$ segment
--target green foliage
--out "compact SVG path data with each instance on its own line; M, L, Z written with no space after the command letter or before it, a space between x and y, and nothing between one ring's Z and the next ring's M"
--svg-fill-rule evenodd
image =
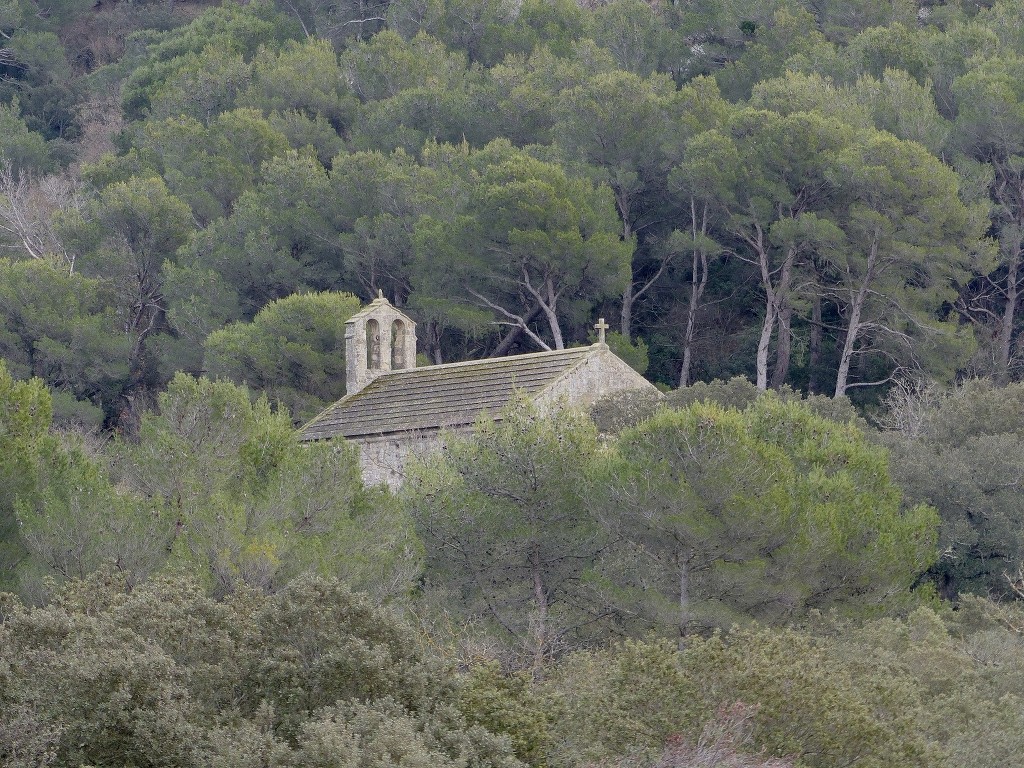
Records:
M276 53L266 49L261 49L253 60L252 83L249 91L240 98L242 103L253 108L278 112L299 111L312 118L322 115L341 133L351 123L355 107L354 98L347 87L333 49L324 40L308 39L302 42L288 41L282 49Z
M945 382L979 374L1007 384L1020 376L1020 293L1024 283L1024 9L1021 2L842 1L303 0L235 5L0 1L0 154L12 171L0 184L0 233L12 259L0 263L0 581L36 602L47 599L42 576L64 579L111 565L101 579L66 589L35 615L1 601L0 762L6 765L515 765L510 749L533 765L954 765L1019 764L1019 610L969 598L968 590L1019 597L1018 392L973 382L949 394L896 392L874 416L900 429L886 436L892 468L847 399L802 394L835 391L871 405L907 371ZM896 488L939 509L941 557L928 574L961 608L951 617L925 611L860 626L822 621L818 635L748 628L673 650L642 645L577 659L555 689L478 667L458 693L439 677L382 682L394 657L335 642L317 602L360 613L326 587L275 625L265 596L307 572L336 575L384 600L407 596L424 556L410 521L385 493L362 489L351 449L297 445L287 409L300 418L342 393L340 323L378 289L417 319L423 358L438 362L586 343L594 316L620 317L608 344L661 385L692 384L665 397L616 397L594 409L605 447L585 422L533 425L514 415L425 468L413 507L428 533L429 576L421 607L458 603L474 627L517 645L539 677L547 657L618 633L667 632L727 623L810 621L819 605L860 617L913 605L907 589L932 556L931 513L903 505ZM198 571L224 602L205 599L193 585L145 581L170 566ZM263 393L173 375L208 370ZM50 434L79 423L116 432L116 438ZM539 541L549 562L526 566Z
M0 102L11 105L16 113L20 110L27 128L33 132L31 142L23 135L13 142L26 152L32 143L32 150L38 152L37 136L47 140L46 150L53 158L44 168L41 163L38 170L46 170L58 164L65 164L73 158L73 150L68 142L81 137L81 119L78 112L84 89L81 81L74 77L63 42L55 30L32 30L22 28L6 38L4 63L8 72L0 88ZM27 14L38 19L40 15L26 3ZM80 16L85 9L79 7L76 11ZM59 11L50 18L59 17Z
M704 223L717 240L744 243L745 259L754 266L766 301L755 360L758 388L769 386L768 364L771 338L778 335L776 363L771 383L778 387L789 374L793 315L808 304L821 306L822 290L834 285L844 329L834 393L845 396L848 387L872 384L850 379L854 357L863 360L874 346L882 371L901 359L948 379L973 351L972 335L939 312L982 261L982 223L977 211L959 199L957 175L919 145L870 128L857 130L839 120L808 111L781 115L747 109L735 113L725 126L699 134L684 143L684 159L670 174L670 184L705 209ZM793 88L825 84L795 80ZM801 297L797 284L812 292ZM771 90L758 97L771 99Z
M138 443L119 442L113 462L117 479L175 525L169 564L201 569L217 593L224 594L245 585L269 591L304 573L312 572L344 578L348 583L386 598L403 596L419 569L419 546L409 524L382 493L364 491L354 448L321 444L304 446L297 442L287 410L272 410L265 396L253 402L246 388L178 375L160 399L160 412L143 416Z
M1010 594L1010 587L1005 574L1014 571L1018 562L1024 561L1024 542L1021 538L1022 509L1014 478L1018 477L1018 446L1024 426L1024 389L1016 384L1001 388L984 381L971 381L947 393L927 391L892 400L893 412L901 416L901 429L886 436L894 457L894 473L910 498L935 505L942 519L939 544L942 555L932 572L942 595L951 598L962 592Z
M700 402L712 402L727 408L743 410L750 406L762 395L748 378L735 377L726 381L696 382L691 386L674 390L665 395L665 404L672 408L681 409ZM867 432L868 426L847 397L832 398L822 395L804 396L789 387L782 387L773 394L784 402L800 402L812 413L829 421L841 424L855 424Z
M599 451L574 416L540 422L524 402L504 411L496 425L481 425L474 440L451 438L443 454L419 470L406 498L427 545L427 578L444 601L459 595L468 616L492 625L494 632L530 652L534 671L543 656L561 651L551 636L584 642L615 631L633 635L652 631L678 637L756 619L777 625L801 619L814 610L833 609L852 616L876 615L916 603L910 588L934 559L937 517L929 506L905 507L898 487L890 479L887 452L871 442L856 421L832 422L815 413L822 405L764 395L741 411L703 402L675 411L664 409L618 435L610 450Z
M1022 160L1024 156L1024 95L1018 79L1024 68L1024 62L1018 54L983 59L979 58L952 82L951 90L958 107L952 143L973 160L981 162L986 171L985 184L990 202L989 215L998 244L996 263L987 265L996 292L995 296L984 293L964 302L968 315L990 331L980 337L991 339L991 363L981 368L1004 383L1009 380L1015 354L1014 344L1022 249L1024 234L1021 223L1024 212L1024 201L1012 190L1018 188L1024 175Z
M590 412L601 433L618 433L651 417L661 405L674 409L684 409L696 403L714 403L725 408L744 410L753 404L762 395L748 378L735 377L726 381L696 382L692 385L669 391L662 395L645 392L625 392L611 395L598 401ZM821 395L804 396L789 387L783 387L772 394L784 402L799 401L812 413L829 421L844 424L853 423L868 433L869 426L847 398L832 398Z
M425 142L436 141L454 143L468 139L473 145L482 145L495 136L487 109L489 97L487 84L474 69L467 70L466 57L460 52L448 50L441 41L421 32L408 42L393 32L383 32L367 42L351 49L342 56L341 65L354 93L363 103L353 130L353 143L357 149L372 149L389 152L400 147L413 156L418 154ZM467 4L466 13L474 13L481 3Z
M207 574L207 584L220 595L248 586L271 591L303 574L318 573L339 578L384 600L405 597L420 569L420 545L408 520L384 492L363 489L354 450L342 446L298 444L286 409L273 412L265 398L251 403L247 389L179 376L160 400L161 411L143 416L138 443L120 440L102 449L75 435L49 436L50 400L38 379L22 386L6 378L12 420L6 434L12 463L2 470L10 475L2 505L5 583L13 583L16 565L20 591L38 600L41 577L82 578L111 563L130 586L160 570L183 568ZM33 427L25 421L27 408L37 413Z
M131 585L137 582L163 564L170 529L164 518L138 506L135 499L114 489L101 461L82 436L69 433L62 435L51 434L52 398L39 378L17 383L0 364L0 401L3 405L0 438L4 460L0 462L3 492L0 496L0 584L38 599L40 577L55 575L64 578L81 578L103 565L113 563Z
M129 264L114 263L121 269L145 274L136 278L136 283L143 284L151 273L158 273L162 261L173 256L178 247L184 243L193 225L191 216L186 206L170 192L163 180L157 177L133 178L126 182L114 184L104 189L87 212L81 215L69 214L65 222L65 237L75 243L86 258L93 257L97 272L110 268L104 259L124 258Z
M503 44L506 38L505 29L516 17L517 5L506 0L444 0L437 30L437 35L453 48L465 51L470 61L492 64L500 59Z
M162 32L151 32L140 35L137 42L146 45L142 55L135 59L125 81L123 99L126 116L137 120L163 101L163 110L168 111L175 102L195 112L196 119L211 119L219 110L231 108L238 92L248 83L248 60L263 46L273 47L298 34L298 29L286 21L270 2L261 1L243 5L230 5L209 9L190 24L179 29Z
M599 565L600 586L628 626L647 627L680 635L755 618L781 623L803 616L810 610L831 607L858 614L884 610L909 599L909 588L934 556L936 519L934 510L922 506L904 511L899 489L889 479L887 454L869 443L856 425L828 422L800 403L763 395L742 412L705 402L678 411L663 410L618 437L615 456L608 461L603 521L620 545L612 547Z
M288 140L255 110L238 109L220 113L206 126L193 117L185 115L147 124L142 142L143 151L155 159L171 192L189 204L195 217L204 224L229 214L239 197L259 180L265 162L286 152Z
M663 398L660 393L647 390L633 390L614 393L598 399L590 409L590 414L600 434L617 434L627 428L635 426L653 415L661 405Z
M695 403L712 402L727 408L742 410L754 403L760 394L755 386L749 379L742 377L734 377L726 381L718 380L710 382L696 382L692 386L680 388L666 395L666 403L673 408L685 408Z
M414 285L425 294L445 303L477 305L499 322L511 321L525 329L532 305L539 307L548 329L543 338L531 332L533 341L550 348L565 348L564 324L583 320L593 299L620 291L626 281L632 242L620 240L610 190L572 176L557 164L541 161L501 140L467 156L446 153L465 168L469 183L466 203L452 220L421 219L415 232L419 264Z
M558 764L574 766L615 755L658 752L673 733L696 740L703 725L718 709L742 702L753 706L753 745L777 756L793 755L801 766L829 766L839 764L924 766L933 764L938 751L917 731L917 697L904 678L860 668L807 634L792 630L772 630L756 627L689 641L685 650L677 651L668 643L628 642L613 650L578 654L566 661L548 684L559 714L553 731Z
M413 157L399 149L387 156L378 152L358 152L337 157L332 168L330 182L333 195L333 217L339 229L346 277L366 295L375 295L380 289L397 302L405 302L413 291L411 281L417 258L414 236L418 222L424 216L444 217L462 196L456 182L445 168L417 163ZM446 189L455 200L444 200L439 191Z
M839 169L848 179L852 198L841 219L850 249L841 251L835 265L846 272L844 287L859 298L851 302L843 359L847 361L862 330L854 313L859 305L864 311L864 319L884 329L881 336L891 335L902 345L900 335L914 332L904 318L917 317L923 328L931 328L921 351L938 375L946 379L952 374L950 363L971 350L971 338L952 323L935 319L935 309L953 298L952 287L968 278L972 255L978 253L982 224L958 198L956 175L917 144L904 142L879 132L839 155ZM841 362L836 394L845 394L844 366ZM870 293L887 297L884 305L868 299ZM914 274L913 281L901 276ZM893 286L892 277L901 275Z
M845 53L853 62L857 74L867 73L878 79L882 79L886 68L903 70L919 82L923 83L932 64L929 52L925 46L923 33L913 25L907 25L898 22L887 26L878 26L867 29L852 39Z
M581 85L590 77L616 71L614 60L608 52L595 46L591 41L582 41L574 44L567 56L555 56L548 47L538 47L529 56L521 55L510 56L490 70L490 76L497 91L498 105L501 115L502 134L517 146L546 143L551 140L551 130L561 103L560 96L563 91Z
M831 52L825 38L818 29L814 17L807 11L783 5L774 14L769 22L755 28L753 41L735 62L731 62L715 75L724 93L734 101L748 97L751 88L757 81L779 76L784 72L788 61L826 56Z
M947 765L979 766L1002 763L1015 764L1019 733L1014 721L1019 717L1020 669L1019 606L1010 606L966 596L957 613L937 613L923 608L901 621L881 621L857 628L840 625L829 644L834 655L843 654L858 678L866 668L902 682L920 699L918 714L921 732L944 752Z
M639 338L631 341L618 332L609 332L606 336L608 345L613 353L628 364L641 375L645 373L649 365L648 348L644 340Z
M845 42L854 34L869 28L881 27L895 23L912 25L916 22L917 8L913 3L902 0L895 2L880 2L876 0L854 0L854 2L835 2L835 0L826 0L813 6L816 17L827 35L832 39Z
M226 321L252 318L265 304L309 288L325 288L335 283L340 272L340 251L336 242L337 234L328 220L329 180L326 171L310 151L289 151L264 163L259 184L244 191L227 218L217 220L191 240L181 255L181 267L175 287L179 304L170 309L178 314L176 325L186 328L196 318L197 326L189 330L195 342L201 344L207 334ZM212 285L208 276L215 275Z
M545 45L558 56L570 56L574 42L585 36L586 15L580 5L570 0L524 0L519 9L519 13L516 19L516 29L512 34L522 51L528 53L536 49L538 45Z
M636 0L617 0L599 6L593 16L591 31L595 40L612 53L620 69L645 77L660 69L661 59L667 54L668 34L658 16L658 6Z
M903 139L917 142L925 146L934 154L939 154L944 146L950 131L950 124L940 116L931 92L930 82L921 85L904 71L886 68L880 80L864 75L851 88L853 97L869 111L876 127Z
M46 262L0 260L0 314L4 321L0 337L0 353L12 373L20 378L39 377L51 387L67 394L56 406L56 420L62 424L84 422L94 426L103 419L99 406L108 405L118 396L128 377L129 338L118 332L114 312L107 302L106 290L99 280L60 271Z
M55 164L43 136L30 130L19 113L19 103L16 98L11 105L0 105L0 157L5 163L9 163L13 170L18 173L29 172L46 172L54 169Z
M511 754L506 741L468 724L456 709L457 693L442 671L419 654L412 634L387 613L333 582L305 579L268 598L247 591L223 602L213 601L186 578L160 579L128 591L114 573L108 572L61 589L48 606L32 611L7 600L0 631L3 684L0 688L0 756L6 765L27 766L44 755L52 766L100 765L106 762L181 766L262 764L279 768L290 766L371 765L387 768L415 765L475 765L481 768L514 768L520 764Z
M18 523L31 559L19 569L19 592L37 598L42 591L40 581L44 578L80 579L105 566L114 566L130 588L164 566L174 533L174 521L165 513L113 485L102 458L81 438L72 435L41 442L35 453L33 473L35 488L19 498L16 506Z
M531 684L531 678L525 673L504 674L496 663L484 663L473 667L460 685L458 706L469 722L482 726L492 733L507 735L517 756L529 765L544 765L546 756L551 748L551 732L550 713L536 696Z
M345 322L361 308L358 299L350 294L323 293L298 294L270 303L257 314L251 324L235 323L210 334L205 341L204 367L209 375L232 380L263 392L269 399L293 414L296 419L305 420L344 394L345 370L344 346Z
M655 76L644 79L622 71L598 74L580 85L562 93L556 112L555 138L567 151L606 171L609 184L632 197L653 183L662 160L657 151L666 140L665 133L672 129L668 119L674 112L675 89L667 78Z
M871 125L906 140L917 141L935 154L942 150L950 131L950 125L939 113L932 94L930 83L920 84L903 70L886 68L879 79L864 74L851 84L837 86L835 82L816 73L803 74L790 71L780 78L763 80L754 85L751 101L753 105L783 114L816 111L838 118L851 125L863 128Z
M853 625L819 617L814 631L752 627L690 640L682 651L665 641L626 643L567 656L539 683L522 674L504 675L491 663L460 674L423 656L413 634L386 612L330 580L303 579L270 596L243 591L218 602L183 576L153 579L128 590L122 577L110 569L54 590L47 605L30 611L7 594L0 606L0 757L11 766L100 764L105 759L185 766L261 764L275 768L300 765L445 766L705 766L955 766L1016 765L1019 757L1020 609L975 598L966 599L956 614L920 609L906 617Z
M964 365L1009 379L1017 334L1015 262L1012 143L987 151L993 131L1012 139L1015 70L1021 42L1010 0L982 9L886 2L725 2L657 4L628 0L604 3L420 0L271 3L206 8L142 3L89 7L72 0L39 10L18 1L0 8L4 47L0 122L7 126L3 151L18 169L51 173L80 155L92 193L156 177L191 210L196 236L184 262L158 267L160 289L108 302L129 317L131 379L119 397L104 403L105 422L133 430L140 410L177 370L201 371L200 349L208 334L294 292L340 289L368 298L381 289L418 316L433 361L582 342L597 302L605 315L620 310L620 333L647 343L650 376L664 384L755 373L760 385L821 392L832 375L841 387L885 381L901 366L949 380ZM559 217L578 215L605 237L593 247L609 257L538 304L516 267L497 257L506 240L485 226L496 167L513 162L501 139L571 180L599 181L598 189L572 188L537 167L515 171L599 211L599 224L585 211L546 206ZM840 146L875 143L873 128L925 146L925 155L897 146L919 175L905 186L942 192L924 215L935 238L897 244L900 251L941 250L941 259L899 258L870 292L854 329L849 279L870 243L853 236L850 199L891 186L857 176L857 149L836 160ZM961 152L981 166L958 191L970 203L990 169L992 208L969 207L967 228L954 226L963 213L938 181L941 163L969 167ZM63 236L90 261L85 273L125 287L125 273L108 262L98 268L90 240L74 225ZM531 247L558 253L549 222L510 222ZM988 220L999 239L999 266L974 239ZM764 231L771 284L765 286L751 227ZM501 209L530 215L537 202L504 200ZM734 108L721 95L779 115L782 120ZM778 270L792 246L800 250L788 279ZM39 226L54 212L45 206L20 221ZM352 160L361 151L381 151L390 161ZM954 328L950 307L979 334ZM475 298L452 278L473 275ZM467 161L436 143L470 147ZM618 263L631 245L631 277ZM909 214L890 197L882 209ZM942 226L932 219L938 209L951 212Z
M588 564L604 545L604 538L594 518L588 501L586 468L596 448L596 434L587 417L567 411L555 419L542 419L527 399L519 397L503 410L497 422L482 421L471 439L449 435L443 453L414 472L406 495L406 504L427 547L427 583L460 597L462 611L487 621L539 672L546 659L588 631L587 586L580 580Z
M18 499L34 489L35 483L33 456L40 441L44 440L52 419L52 403L44 384L38 379L17 382L10 374L4 364L0 362L0 586L8 590L14 583L14 572L26 555L25 544L20 531L15 513Z
M172 194L161 177L133 177L108 186L81 209L62 212L57 216L58 232L70 251L78 255L77 263L83 275L101 280L112 295L106 301L119 321L128 350L127 363L129 375L118 392L103 401L107 425L137 417L130 404L146 386L157 377L149 351L150 338L164 329L165 300L163 292L165 262L172 261L193 230L194 220L186 204Z
M362 101L379 102L398 95L402 92L418 88L431 81L439 85L456 86L463 76L465 68L464 58L457 53L449 52L440 41L424 34L418 35L408 42L395 33L382 33L353 49L343 57L342 63L352 81L352 90Z

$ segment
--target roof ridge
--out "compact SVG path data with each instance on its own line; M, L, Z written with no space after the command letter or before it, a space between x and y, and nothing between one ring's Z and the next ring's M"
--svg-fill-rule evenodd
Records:
M393 375L402 375L415 372L464 367L470 367L475 365L499 363L512 360L516 361L525 360L532 360L540 357L553 356L567 356L571 354L589 353L597 351L598 344L581 347L575 347L559 350L547 350L531 353L526 353L496 357L483 358L479 359L407 368L390 371L375 378L374 381Z
M325 412L337 405L347 404L364 396L372 396L380 383L385 383L401 377L422 373L426 374L444 370L460 369L511 362L528 362L546 358L559 358L581 356L602 350L601 345L595 344L584 347L576 347L560 350L552 350L490 358L393 370L375 376L366 386L350 395L346 394L343 398L327 408ZM320 414L314 420L319 419Z

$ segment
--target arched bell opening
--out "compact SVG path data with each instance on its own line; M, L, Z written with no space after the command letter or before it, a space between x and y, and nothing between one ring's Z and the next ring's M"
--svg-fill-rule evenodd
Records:
M407 340L406 335L408 331L405 323L397 319L392 322L391 335L391 369L396 370L403 369L409 367L409 362L406 358L406 352Z
M367 357L366 364L368 370L379 370L381 367L381 337L379 324L376 319L370 319L366 321L366 345Z

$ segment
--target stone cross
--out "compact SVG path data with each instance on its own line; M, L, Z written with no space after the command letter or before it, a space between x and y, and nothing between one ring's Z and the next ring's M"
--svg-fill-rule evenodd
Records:
M606 344L605 332L610 326L606 323L603 317L595 324L594 328L598 331L598 343L602 344Z

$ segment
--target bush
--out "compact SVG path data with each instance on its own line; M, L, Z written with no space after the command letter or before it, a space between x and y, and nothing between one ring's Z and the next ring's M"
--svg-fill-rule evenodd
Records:
M302 578L272 597L245 589L218 603L187 578L176 577L145 583L128 593L118 574L109 570L62 587L47 607L29 611L8 595L0 604L0 764L20 768L44 762L55 768L101 765L284 767L349 765L388 768L417 765L510 768L520 766L506 740L468 722L458 709L454 675L423 657L411 632L386 612L334 581Z

